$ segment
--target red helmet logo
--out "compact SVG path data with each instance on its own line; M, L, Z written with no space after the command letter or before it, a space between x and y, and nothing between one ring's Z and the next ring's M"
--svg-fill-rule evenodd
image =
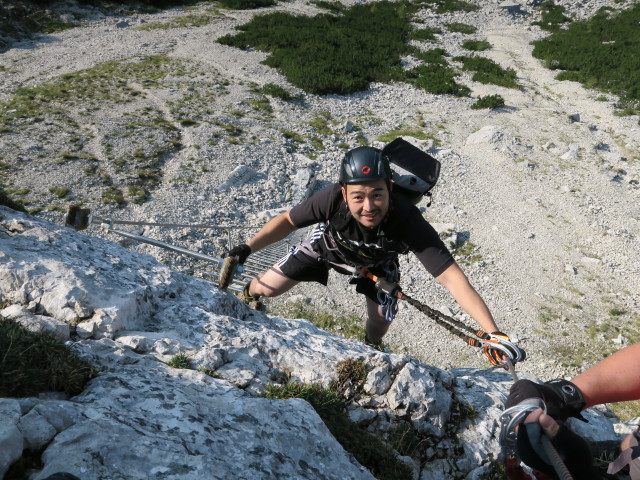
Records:
M369 166L363 166L361 170L363 174L367 175L369 174L371 170Z

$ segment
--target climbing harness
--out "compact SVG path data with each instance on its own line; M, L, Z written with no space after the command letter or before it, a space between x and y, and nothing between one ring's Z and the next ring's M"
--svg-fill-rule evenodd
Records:
M372 274L367 268L361 268L359 274L374 281L378 290L391 297L404 300L445 328L451 333L457 336L471 346L481 348L493 366L510 368L504 359L508 359L510 363L514 364L525 359L525 353L504 335L491 334L480 330L474 330L462 322L450 316L444 314L413 298L402 291L398 284ZM497 353L501 353L504 357L500 358Z

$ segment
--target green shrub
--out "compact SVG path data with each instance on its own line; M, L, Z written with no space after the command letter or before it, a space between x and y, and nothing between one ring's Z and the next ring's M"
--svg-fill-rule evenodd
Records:
M295 382L288 382L283 385L269 385L265 391L266 398L275 399L281 399L302 398L311 404L332 434L345 450L354 456L359 463L364 466L379 480L405 480L412 477L411 469L397 458L396 453L377 437L361 428L349 419L345 410L345 401L337 391L332 388L327 388L317 384L303 384Z
M457 96L468 96L470 92L469 88L456 82L457 72L448 66L441 64L430 63L418 66L406 72L406 80L417 87L434 94L451 94Z
M45 332L32 333L16 322L0 317L0 376L0 397L23 397L34 396L47 391L60 391L72 396L80 393L87 381L94 377L96 373L89 363L76 357L62 341Z
M261 8L271 6L277 3L275 0L218 0L221 5L230 9L250 9Z
M571 19L564 15L565 8L559 5L555 5L552 1L546 1L539 6L542 12L542 20L537 22L532 22L533 25L537 25L541 28L548 31L559 31L561 26L565 23L569 22Z
M568 80L580 82L587 88L594 88L621 96L621 102L636 102L640 100L640 37L637 32L640 21L640 4L636 3L632 8L615 13L608 9L601 9L591 19L572 23L565 29L555 31L548 37L534 42L533 56L543 60L547 68L565 70L556 77L560 80ZM628 113L640 112L637 102Z
M454 57L454 60L462 62L462 66L463 70L476 72L472 75L472 80L484 84L492 84L509 88L518 88L516 71L511 68L505 69L491 59L475 56L464 56L460 57Z
M477 28L471 25L466 24L458 22L453 22L446 25L447 30L451 32L461 33L466 34L472 34L477 32Z
M505 106L505 103L503 97L497 94L493 95L489 95L484 97L480 96L476 102L470 107L473 109L492 109L499 108Z
M435 34L440 34L442 33L441 29L428 27L421 29L415 29L410 32L409 38L413 40L424 41L432 41L436 39Z
M27 213L26 209L23 203L12 199L8 196L7 192L0 187L0 205L8 207L14 210L22 212Z
M181 353L172 357L171 360L166 364L172 368L185 369L193 369L193 365L191 359L186 355Z
M485 40L467 40L462 43L462 48L473 51L483 51L492 48L491 43Z
M470 12L479 10L479 6L466 2L462 0L422 0L415 3L421 5L429 5L435 8L436 13L450 13L460 11Z
M244 49L248 46L270 53L264 63L281 71L290 83L308 92L318 94L346 94L366 89L370 82L392 80L400 69L400 58L408 49L407 43L410 27L405 3L377 2L377 3L357 5L345 10L339 15L327 13L311 17L280 12L257 16L248 23L237 28L241 32L235 35L228 35L218 39L220 43Z
M287 101L291 100L293 97L287 90L280 86L272 83L268 83L263 86L262 91L265 95L267 95Z

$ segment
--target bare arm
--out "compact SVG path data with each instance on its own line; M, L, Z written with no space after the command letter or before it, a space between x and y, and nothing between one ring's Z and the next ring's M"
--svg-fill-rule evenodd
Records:
M265 224L259 232L246 243L251 248L252 254L263 248L278 241L283 239L297 228L292 222L288 211L275 217Z
M482 328L486 332L491 333L499 330L486 304L470 283L468 279L457 263L454 262L436 278L441 284L447 288L457 302L467 314L471 316Z
M596 364L576 377L572 381L582 392L586 402L586 407L600 404L640 399L640 343L636 343L615 353Z

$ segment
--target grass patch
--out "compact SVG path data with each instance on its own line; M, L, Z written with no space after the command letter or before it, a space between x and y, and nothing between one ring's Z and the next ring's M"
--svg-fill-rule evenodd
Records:
M640 413L640 400L634 400L636 401L631 401L615 403L608 404L609 408L617 415L622 422L625 422L637 417Z
M51 193L59 198L63 198L67 196L70 192L70 189L66 187L49 187L49 190Z
M193 365L191 359L186 355L181 353L172 357L168 363L167 361L167 365L173 368L184 369L193 369Z
M166 22L154 22L142 25L135 28L137 30L170 29L178 28L197 27L206 26L221 17L217 15L199 14L190 14L188 15L176 17Z
M570 23L567 28L547 28L552 32L550 36L534 42L533 56L542 60L549 69L564 70L556 78L560 80L580 81L586 88L594 88L620 96L627 114L640 114L640 56L636 54L640 49L640 37L638 33L638 25L640 21L640 4L635 4L632 8L618 12L603 7L589 20Z
M368 432L349 420L345 409L346 405L344 399L334 386L327 388L317 384L304 384L290 381L282 385L269 385L265 391L265 397L272 399L284 399L301 398L309 402L324 422L332 434L345 450L351 454L379 480L404 480L413 476L410 467L398 459L396 453L376 436Z
M292 318L302 318L327 331L338 334L344 337L362 340L364 337L365 331L363 323L360 317L353 315L344 316L321 311L309 304L303 301L297 301L287 305L285 309L285 314Z
M476 27L463 23L457 22L453 22L446 25L447 30L451 32L457 33L470 34L476 33L477 29Z
M423 130L413 129L408 128L406 129L397 129L381 135L377 137L377 141L388 143L392 141L396 138L402 136L409 136L415 138L419 140L427 140L431 139L437 144L439 143L436 138L432 135L427 133Z
M0 187L0 205L8 207L14 210L22 212L27 214L27 210L22 202L11 199L6 191Z
M272 83L266 83L262 88L263 94L276 98L280 98L281 100L288 101L292 99L293 97L287 90L280 86Z
M115 204L120 207L124 206L125 202L124 196L122 191L116 187L112 186L105 190L102 194L102 202L105 204Z
M15 90L12 99L7 102L0 102L0 124L8 125L22 119L32 123L42 119L44 115L64 115L69 107L80 103L90 106L106 103L125 103L139 96L140 92L130 87L126 82L131 78L148 88L158 86L160 80L169 75L185 75L184 64L180 62L163 55L157 55L122 61L110 61L88 69L61 75L54 80L30 87L22 87Z
M60 391L72 396L79 394L87 382L97 374L90 364L74 355L62 341L45 332L30 332L19 324L13 321L0 317L0 397L25 397L34 396L47 391Z
M466 40L462 43L462 47L467 50L474 51L484 51L492 48L491 43L486 40Z
M131 185L127 187L127 197L131 203L137 204L141 204L146 202L148 198L148 194L142 187L135 185Z
M459 263L468 265L474 263L482 261L482 255L476 252L476 248L474 244L468 240L465 240L452 248L452 253L454 256L459 258Z
M511 68L505 69L491 59L475 56L461 56L459 57L454 57L454 60L462 62L462 69L466 71L471 71L475 72L472 77L472 80L484 84L491 84L511 88L518 88L516 71Z
M476 102L470 107L473 109L491 109L500 108L505 106L504 98L497 94L493 95L489 95L484 97L480 96Z

